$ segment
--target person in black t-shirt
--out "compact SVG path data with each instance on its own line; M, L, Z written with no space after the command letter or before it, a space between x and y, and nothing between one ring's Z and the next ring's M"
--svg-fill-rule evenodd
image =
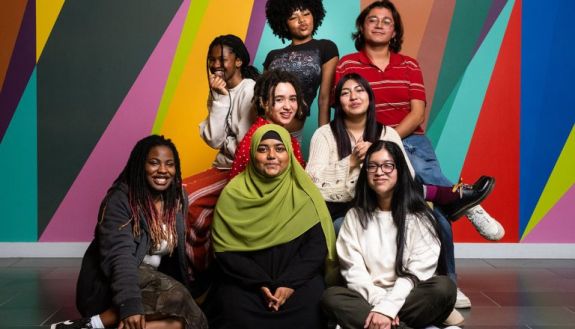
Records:
M286 39L291 40L291 44L284 48L270 51L263 64L265 70L278 69L290 72L298 77L307 107L288 128L295 136L302 129L306 118L310 113L310 107L317 94L318 86L319 90L318 106L319 110L318 122L319 126L329 123L330 119L329 107L330 99L330 91L332 84L335 70L339 57L337 46L332 41L323 39L318 40L313 37L326 14L321 0L268 0L266 4L266 17L273 33L284 41Z

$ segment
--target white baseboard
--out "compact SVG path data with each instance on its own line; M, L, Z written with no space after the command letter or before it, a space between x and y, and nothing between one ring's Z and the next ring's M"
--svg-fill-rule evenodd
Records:
M575 259L575 244L554 244L500 243L455 243L455 254L456 258L515 258L519 259L523 258L560 259ZM85 242L39 242L35 243L31 242L0 242L0 258L16 258L23 257L54 258L58 257L63 258L77 258L82 257L89 243Z
M82 258L90 242L0 242L0 258L19 258L23 257L36 258Z
M575 259L575 244L569 244L525 243L455 243L455 258L483 258L498 259L506 258L513 259Z

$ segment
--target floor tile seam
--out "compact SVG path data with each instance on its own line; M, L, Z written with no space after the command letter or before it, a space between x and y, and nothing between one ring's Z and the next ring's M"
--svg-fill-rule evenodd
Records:
M41 326L47 325L47 323L49 324L52 322L49 322L55 314L61 310L63 309L61 308L58 309L48 316L45 320L40 323L40 327Z
M493 302L497 307L502 308L502 305L501 305L495 301L495 300L486 294L482 291L479 292L489 300Z

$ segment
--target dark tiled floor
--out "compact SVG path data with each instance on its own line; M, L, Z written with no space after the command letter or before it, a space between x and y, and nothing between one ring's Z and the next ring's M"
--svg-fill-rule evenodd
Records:
M490 259L458 259L459 286L472 300L473 308L461 311L467 320L465 328L476 329L516 329L558 329L575 328L575 260L542 260L538 259L518 260ZM78 316L74 306L74 298L75 284L80 265L80 259L48 259L13 258L0 260L0 329L13 328L21 329L30 328L48 328L50 323Z

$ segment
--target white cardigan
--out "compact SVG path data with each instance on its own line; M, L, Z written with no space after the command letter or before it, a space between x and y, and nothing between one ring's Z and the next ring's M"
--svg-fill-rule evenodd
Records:
M346 202L351 201L355 193L355 187L361 168L357 167L350 172L350 155L340 160L338 156L336 140L329 124L326 124L317 129L312 137L310 147L309 160L306 166L306 170L326 201L335 202ZM412 166L406 153L400 137L396 130L390 127L385 127L380 138L382 140L395 142L401 149L406 159L410 172L414 177L414 171ZM356 145L351 140L352 148Z
M346 281L348 288L358 292L373 306L373 311L395 318L413 287L413 283L409 279L396 276L394 268L395 264L397 229L393 221L390 211L376 210L373 218L368 221L367 228L363 230L355 209L351 209L347 214L338 236L336 244L342 275ZM408 216L406 224L406 238L403 259L403 265L421 280L427 280L435 274L440 252L440 242L431 234L432 228L423 221L414 216Z
M251 110L255 81L245 77L238 85L228 90L230 95L223 95L213 92L213 99L208 101L208 115L206 119L200 123L200 134L203 140L211 147L220 150L215 159L213 166L220 169L230 169L233 162L237 146L249 129L255 117ZM226 120L228 120L229 130L226 132ZM228 111L231 112L228 119Z

